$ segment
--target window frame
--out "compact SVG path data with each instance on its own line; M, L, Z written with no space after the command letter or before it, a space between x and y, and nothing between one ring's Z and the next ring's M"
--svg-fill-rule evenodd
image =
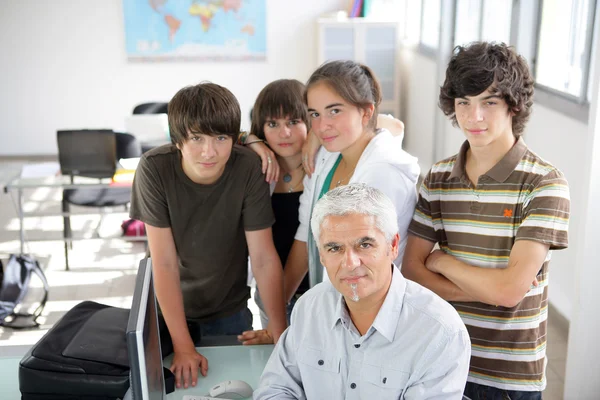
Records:
M535 85L534 104L539 104L566 115L582 122L587 123L589 119L591 99L588 99L588 87L591 75L592 53L595 38L600 43L598 36L594 33L600 28L596 24L597 20L598 6L598 0L590 0L589 9L586 22L589 27L585 41L582 68L582 78L578 96L556 89L547 86L537 81L538 54L540 42L542 14L544 0L538 0L536 7L536 28L534 34L534 43L530 66L532 74L535 80Z
M479 6L478 13L478 17L477 37L472 41L479 41L483 40L484 32L484 19L486 8L489 4L488 0L478 0ZM515 10L515 3L518 0L512 0L511 6L510 17L507 22L508 22L509 34L509 42L512 43L513 42L514 30L516 29L513 20L516 14L518 14ZM453 42L454 46L463 45L467 44L469 42L461 43L456 43L456 39L457 35L456 29L458 29L458 26L455 22L455 30L453 34L455 39ZM455 16L458 16L459 1L457 0L455 6Z
M468 42L461 43L457 43L457 33L458 25L456 19L458 16L459 9L459 4L460 0L456 0L454 13L455 15L454 27L453 36L453 40L452 42L454 47L468 43ZM478 16L477 37L481 38L482 34L483 26L482 28L483 22L483 4L484 0L477 0L479 4Z
M510 23L509 45L514 46L520 54L528 60L531 73L535 81L534 86L535 91L534 103L554 110L584 123L588 123L590 112L590 104L591 100L588 96L588 88L592 77L593 69L599 69L600 65L593 65L593 59L594 51L600 51L600 38L600 0L589 0L589 9L586 23L590 28L586 34L583 57L581 86L577 96L560 90L549 87L537 81L538 54L540 42L542 13L544 0L532 0L526 4L519 0L512 0ZM418 53L430 59L440 62L440 55L447 52L441 48L447 41L440 38L437 49L422 43L422 37L424 14L423 0L420 0L420 22L416 49ZM483 17L486 0L481 0L479 14L479 36L482 37L483 25ZM443 0L438 0L440 8L440 36L442 31L441 23L444 17L441 13L444 7ZM453 48L456 35L456 24L454 24L451 43ZM458 2L454 0L454 16L457 12ZM528 7L522 17L523 7ZM409 0L404 0L407 9Z
M427 57L432 59L437 60L438 56L440 52L441 41L439 37L438 37L438 44L437 48L424 44L422 40L423 35L422 34L424 26L424 10L425 8L423 4L425 0L420 0L420 24L419 29L418 50L421 54ZM440 19L438 22L438 36L439 36L441 31L442 15L442 0L436 0L438 3L440 14ZM454 37L454 31L453 34Z

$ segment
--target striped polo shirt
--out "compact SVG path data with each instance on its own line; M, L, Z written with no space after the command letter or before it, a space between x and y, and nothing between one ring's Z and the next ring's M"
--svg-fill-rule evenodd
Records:
M434 165L421 185L418 202L409 233L438 244L443 251L470 265L485 268L506 268L513 245L517 240L531 240L548 244L551 250L567 248L568 242L568 225L570 204L568 183L560 171L528 149L523 139L519 138L509 152L490 170L479 178L476 186L471 183L465 171L466 154L470 144L466 141L458 154ZM511 308L475 302L451 302L459 313L471 336L472 356L468 381L507 390L540 391L545 388L546 327L548 299L548 265L553 251L549 252L537 275L538 287L533 286L519 304Z

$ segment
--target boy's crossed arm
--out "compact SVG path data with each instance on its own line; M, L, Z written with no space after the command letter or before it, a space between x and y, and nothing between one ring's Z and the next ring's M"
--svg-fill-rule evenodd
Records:
M477 301L492 305L500 305L506 307L513 307L521 301L530 289L532 284L537 287L536 277L544 262L550 245L531 240L521 240L516 242L511 251L507 268L500 269L483 268L470 265L440 250L432 251L434 243L410 234L402 266L402 272L406 277L419 283L435 292L443 298L450 301Z

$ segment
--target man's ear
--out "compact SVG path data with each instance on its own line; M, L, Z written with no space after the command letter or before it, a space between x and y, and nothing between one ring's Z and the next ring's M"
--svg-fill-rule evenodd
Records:
M397 234L392 238L391 247L392 259L396 259L398 257L399 249L400 237L399 233L395 233Z

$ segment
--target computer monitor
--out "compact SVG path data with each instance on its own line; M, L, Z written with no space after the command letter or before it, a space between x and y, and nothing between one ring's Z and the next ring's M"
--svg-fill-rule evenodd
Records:
M116 151L116 138L115 134L112 130L100 129L85 129L81 130L61 130L57 131L57 139L59 162L62 175L73 175L97 178L106 178L111 177L115 174L117 160Z
M150 257L141 261L137 276L132 304L128 322L126 336L130 366L130 394L132 400L162 400L166 398L165 391L165 384L159 333L157 307L152 274L152 263Z

